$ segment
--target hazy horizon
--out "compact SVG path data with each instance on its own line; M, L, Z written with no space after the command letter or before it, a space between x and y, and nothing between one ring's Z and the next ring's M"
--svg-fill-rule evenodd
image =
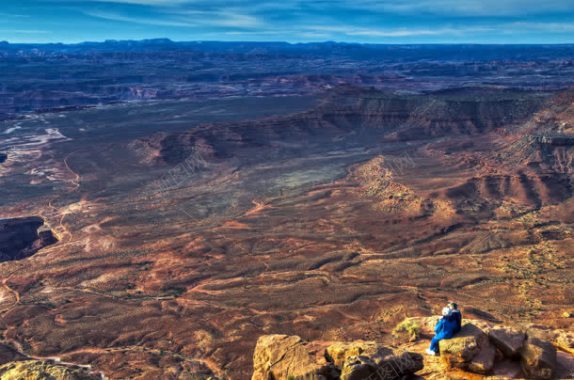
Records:
M227 40L192 40L180 40L163 37L157 37L153 38L129 39L86 40L75 42L66 42L62 41L44 42L35 41L21 42L6 40L0 40L0 43L6 43L12 45L71 45L94 44L133 42L139 43L161 41L177 44L196 43L222 43L239 44L243 43L256 44L276 44L299 45L328 44L352 45L393 46L574 46L574 42L534 43L507 43L503 42L499 43L494 42L488 43L458 42L449 43L447 42L426 42L418 43L414 42L410 43L390 42L372 42L350 41L330 40L299 42L293 42L285 40L235 40L231 41Z

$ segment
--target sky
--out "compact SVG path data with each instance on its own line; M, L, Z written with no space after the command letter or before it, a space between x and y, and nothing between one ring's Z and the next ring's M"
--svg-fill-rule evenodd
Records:
M87 41L163 38L169 38L176 41L214 40L231 41L268 41L309 42L331 41L373 43L574 43L574 0L0 0L0 41L19 42L56 42L73 43Z

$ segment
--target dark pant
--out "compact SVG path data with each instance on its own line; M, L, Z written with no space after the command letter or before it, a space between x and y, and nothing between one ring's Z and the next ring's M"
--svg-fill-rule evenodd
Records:
M439 352L439 341L445 338L437 336L436 335L431 341L430 350L431 350L437 353Z

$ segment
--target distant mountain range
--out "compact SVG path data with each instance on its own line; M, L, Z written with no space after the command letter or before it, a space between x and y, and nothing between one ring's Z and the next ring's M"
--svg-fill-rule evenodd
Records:
M40 49L46 51L75 53L99 51L138 51L157 50L161 51L182 50L190 50L206 52L226 52L260 54L277 54L315 56L323 56L327 53L331 56L342 56L365 59L376 58L393 61L419 59L460 60L520 60L569 59L574 56L574 44L490 45L472 44L365 44L328 41L315 43L262 42L188 41L175 42L169 39L161 38L159 39L133 40L107 40L103 42L86 42L74 44L53 43L49 44L28 44L0 42L0 52Z

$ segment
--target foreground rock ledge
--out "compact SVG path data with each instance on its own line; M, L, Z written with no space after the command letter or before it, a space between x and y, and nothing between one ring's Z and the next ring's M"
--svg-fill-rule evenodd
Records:
M492 373L497 358L520 362L523 373L529 379L553 379L557 366L557 352L552 343L532 336L525 332L513 328L497 327L490 329L487 333L471 323L466 323L458 335L450 339L444 340L439 343L441 358L447 371L451 369L459 369L469 372L486 375Z
M479 328L471 324L466 324L456 336L451 339L446 339L439 342L439 346L442 358L448 368L457 368L476 373L483 374L488 374L494 367L494 363L496 350L489 340L488 336Z
M423 359L421 355L411 352L405 352L399 353L372 341L318 343L307 343L298 336L276 335L267 335L259 338L254 354L254 372L251 380L311 379L326 380L360 380L375 376L389 380L398 379L404 376L411 375L423 368Z
M94 374L83 368L60 365L50 361L27 360L23 361L11 362L0 366L0 378L3 380L76 380L101 380L101 376Z
M460 332L452 338L440 342L441 357L421 356L428 346L437 317L415 317L406 319L419 329L416 333L424 338L397 344L404 351L387 347L376 341L330 342L307 342L297 336L279 335L266 335L259 338L254 354L254 371L252 380L284 380L307 379L333 380L418 379L438 380L519 379L574 379L573 334L569 331L552 329L536 325L506 326L478 320L466 320Z

